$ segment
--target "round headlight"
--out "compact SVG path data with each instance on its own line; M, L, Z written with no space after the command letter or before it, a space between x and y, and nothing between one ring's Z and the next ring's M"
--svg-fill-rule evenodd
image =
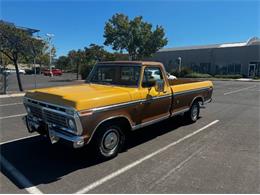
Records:
M28 114L32 113L31 112L31 110L28 106L27 109Z
M74 130L75 128L75 124L73 120L71 119L69 119L68 124L70 128Z

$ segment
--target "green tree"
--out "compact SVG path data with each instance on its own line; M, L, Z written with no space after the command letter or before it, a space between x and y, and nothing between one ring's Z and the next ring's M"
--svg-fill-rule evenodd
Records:
M84 59L85 57L84 51L80 50L71 50L70 52L69 50L68 56L71 66L72 69L75 70L76 70L77 76L76 76L78 80L79 76L79 69L80 65Z
M95 44L91 44L87 47L84 47L84 49L74 50L69 51L67 58L68 58L68 62L66 62L65 56L61 56L57 61L58 64L70 64L66 67L72 70L74 70L78 73L76 78L78 78L80 72L82 78L85 79L88 75L92 68L94 64L98 63L100 61L108 61L121 60L125 60L129 59L127 54L119 53L111 53L105 50L103 46Z
M135 17L133 20L129 20L129 18L123 14L115 14L106 23L104 31L105 45L112 45L113 49L121 52L124 51L128 51L129 57L133 60L139 59L150 56L168 43L167 38L165 38L165 33L163 27L157 25L153 31L153 27L150 23L143 21L142 16Z
M43 45L41 40L38 40L30 36L26 31L19 29L14 26L3 23L0 23L0 52L4 54L6 56L12 61L14 65L16 70L16 74L19 88L20 91L23 91L23 89L19 73L18 65L18 61L21 57L29 61L32 56L38 55L38 51L42 49Z
M63 70L67 70L69 68L70 64L70 59L66 56L61 56L57 59L56 64L56 66L61 69Z
M84 47L84 49L74 50L69 51L68 56L69 62L71 69L75 70L77 74L77 80L79 76L79 73L81 73L82 78L85 78L92 68L92 66L98 62L98 61L111 60L111 61L115 60L115 58L114 54L108 52L103 48L105 47L95 44L91 44L87 47Z
M84 50L85 48L86 57L88 61L96 61L94 62L103 61L114 60L114 58L113 54L110 53L105 50L103 46L98 45L94 44L90 44L89 47L85 47Z

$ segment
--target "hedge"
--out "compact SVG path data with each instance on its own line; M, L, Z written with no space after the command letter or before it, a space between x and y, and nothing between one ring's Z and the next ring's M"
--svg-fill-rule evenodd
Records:
M216 75L213 77L218 78L227 78L238 79L243 77L243 76L239 74L235 74L233 75Z
M191 73L184 76L187 78L209 78L213 77L209 74L207 74L192 72L194 73Z

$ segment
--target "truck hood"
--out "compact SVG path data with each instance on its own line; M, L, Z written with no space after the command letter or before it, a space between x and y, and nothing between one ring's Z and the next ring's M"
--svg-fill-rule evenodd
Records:
M110 105L131 101L131 97L130 93L138 89L132 88L120 87L116 86L93 84L82 84L80 85L73 85L67 86L46 88L40 89L31 90L26 93L25 97L45 102L62 106L67 106L72 107L79 111L94 108Z

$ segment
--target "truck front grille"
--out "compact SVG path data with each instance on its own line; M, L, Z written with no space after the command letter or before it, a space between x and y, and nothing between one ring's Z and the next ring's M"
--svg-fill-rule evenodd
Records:
M32 105L28 105L26 106L30 108L30 112L29 114L33 116L38 118L46 123L49 123L57 125L63 127L68 128L67 119L67 117L66 116L53 111L48 110L44 109L41 107L36 106Z
M41 108L29 105L27 106L30 108L31 112L32 115L38 118L42 119L43 117L42 113L42 109Z
M46 121L46 122L61 126L67 128L68 128L66 117L67 116L64 116L60 114L47 110L44 110L44 117Z

